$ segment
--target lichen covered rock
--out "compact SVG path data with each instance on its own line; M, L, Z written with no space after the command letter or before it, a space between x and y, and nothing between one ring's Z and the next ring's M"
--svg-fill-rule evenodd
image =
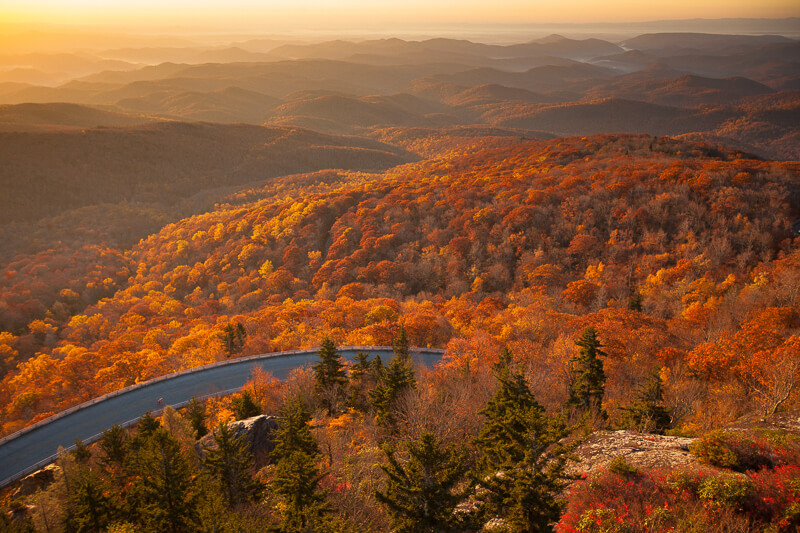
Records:
M235 437L239 437L243 435L249 444L255 460L256 465L260 466L266 463L270 453L274 447L273 434L277 427L277 418L273 416L261 415L228 423L228 427L233 430ZM216 448L213 433L210 433L199 440L195 446L198 452L202 457L205 448Z

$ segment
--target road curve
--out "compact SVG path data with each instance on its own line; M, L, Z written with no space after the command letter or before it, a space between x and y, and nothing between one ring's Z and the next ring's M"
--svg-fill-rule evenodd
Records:
M294 369L313 364L317 361L317 349L311 349L258 355L211 364L164 376L123 389L72 408L0 440L0 489L53 461L60 445L67 448L73 445L76 438L88 443L97 440L104 430L116 424L130 426L147 411L157 411L164 405L183 406L193 397L203 398L233 392L240 389L249 378L253 369L259 367L282 380ZM372 357L379 354L385 361L392 356L392 347L340 347L337 352L351 362L358 352L367 352ZM431 366L440 360L444 351L439 349L411 348L412 357L416 363ZM162 405L157 402L159 398L163 399Z

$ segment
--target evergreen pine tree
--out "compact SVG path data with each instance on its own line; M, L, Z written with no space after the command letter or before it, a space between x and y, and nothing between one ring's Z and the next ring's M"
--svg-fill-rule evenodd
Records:
M99 441L99 446L105 456L100 460L109 467L112 464L123 466L126 455L126 434L124 429L120 425L115 425L104 431Z
M377 382L372 366L368 359L369 355L364 352L358 352L355 357L354 364L350 367L349 384L348 405L353 408L362 412L366 412L368 405L368 391L372 389Z
M308 455L315 456L319 454L319 449L308 424L311 420L311 416L301 398L296 396L289 398L279 413L278 424L274 437L275 446L270 455L276 462L286 457L293 451L300 451Z
M311 418L300 399L295 397L289 400L281 411L275 436L275 447L271 455L276 461L276 470L272 485L273 492L278 495L284 504L280 529L284 532L313 532L317 523L321 522L329 509L326 503L326 492L319 487L320 481L326 474L320 472L316 465L319 453L308 424Z
M344 390L347 383L347 378L343 363L331 339L325 338L318 353L320 360L314 367L315 385L315 395L317 400L327 411L330 416L334 413L337 400L344 397Z
M458 516L454 514L454 509L464 499L471 488L465 477L468 468L463 451L459 452L452 447L445 448L431 433L424 433L417 442L408 442L409 461L402 465L390 448L384 448L388 464L380 466L387 477L386 489L375 493L376 499L385 506L391 518L394 531L401 533L433 533L453 531L461 531L463 526Z
M125 462L123 466L124 471L129 477L133 477L137 475L141 467L141 451L147 441L157 430L162 429L159 421L151 415L148 410L139 420L134 433L131 438L127 439L125 450Z
M199 491L198 506L198 533L262 533L269 530L265 527L263 516L259 516L258 512L252 513L245 509L238 511L229 507L218 484L211 479L201 476L198 480Z
M190 401L187 407L186 414L190 422L192 427L196 433L196 437L199 439L208 433L208 430L205 424L206 412L205 405L193 396Z
M404 326L400 324L398 333L397 337L393 340L393 352L396 357L406 358L410 358L409 343Z
M351 366L350 373L351 380L354 378L358 379L367 376L373 371L369 359L369 354L365 352L358 352L355 357L353 365Z
M232 401L232 406L235 418L239 420L250 418L262 414L261 407L254 398L250 390L244 388L239 395L235 396Z
M71 451L76 461L80 463L84 463L88 462L91 457L91 452L88 446L80 439L76 438L74 441L74 449Z
M482 506L481 510L485 520L501 516L515 531L530 532L547 530L548 524L558 519L563 505L557 498L564 486L566 461L570 458L569 451L560 442L568 432L561 418L548 416L532 394L522 374L514 369L511 353L506 349L494 369L499 386L495 394L480 412L486 419L475 444L482 454L479 468Z
M396 423L394 411L398 400L405 392L416 387L416 381L412 362L408 349L408 342L402 324L398 335L393 344L394 356L388 366L381 368L377 386L370 392L371 402L376 411L376 421L379 425L389 428L394 427Z
M144 531L153 532L179 533L196 531L197 513L196 493L188 460L183 454L179 442L164 429L159 427L144 439L137 451L135 460L131 465L131 473L135 480L128 497L128 503L131 514L138 516L138 520Z
M637 431L650 433L663 434L665 430L669 428L671 421L670 413L663 403L663 385L658 368L651 371L643 384L637 390L631 405L622 408L624 414L624 421L627 428Z
M206 447L202 464L221 485L226 503L230 507L257 499L263 491L263 485L252 476L251 472L254 468L253 457L248 444L244 435L236 436L231 428L226 423L221 423L214 435L215 448Z
M374 358L370 364L373 378L376 383L381 379L386 369L380 356L376 354L375 358Z
M151 415L150 411L147 411L139 420L137 424L137 437L144 438L148 437L162 426L159 421Z
M604 423L608 416L602 406L605 389L605 374L603 368L603 361L599 358L607 355L600 349L602 345L597 338L597 330L592 326L588 326L582 333L580 338L576 343L580 348L579 354L571 358L569 397L566 403L566 407L570 415L574 417L589 416L596 422Z
M110 496L112 489L104 483L100 477L87 468L83 468L74 474L66 502L66 510L63 520L64 530L68 533L102 533L115 517L118 511L118 507Z
M403 393L416 387L416 380L410 358L395 356L383 372L378 384L370 393L372 404L376 410L376 420L379 425L389 428L394 427L396 423L395 414L396 403Z

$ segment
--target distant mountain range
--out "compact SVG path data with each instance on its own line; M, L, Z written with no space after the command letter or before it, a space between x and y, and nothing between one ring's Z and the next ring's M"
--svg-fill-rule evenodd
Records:
M5 63L7 76L0 76L0 103L26 105L19 108L4 108L0 116L0 130L41 130L53 127L131 126L149 121L195 121L300 127L332 134L371 135L374 130L395 127L443 128L469 125L533 130L552 135L635 132L663 135L686 135L725 142L768 158L800 159L796 124L782 118L800 107L800 42L780 35L747 35L666 32L645 34L615 42L593 38L574 39L556 35L511 45L488 44L459 39L404 40L396 38L353 41L339 40L313 44L273 40L251 40L204 48L172 46L130 47L78 54L0 55L0 73ZM45 81L72 75L68 82L49 86ZM30 108L31 102L54 107ZM169 59L156 65L135 64ZM65 107L64 102L86 107Z

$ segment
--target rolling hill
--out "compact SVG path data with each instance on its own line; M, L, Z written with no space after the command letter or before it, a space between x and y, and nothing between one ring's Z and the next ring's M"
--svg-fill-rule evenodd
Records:
M227 87L219 90L206 92L170 90L157 91L140 97L123 98L116 103L117 107L128 110L151 114L158 114L191 121L204 121L224 123L263 123L281 100L264 94L235 87Z
M533 108L526 113L503 119L498 117L496 123L500 126L548 131L561 135L587 135L599 129L611 132L624 132L647 133L653 135L672 135L694 131L703 131L717 128L733 115L733 111L720 109L702 110L690 110L624 99L608 98L603 100L555 105L545 105Z
M456 118L438 115L447 112L447 107L423 100L409 94L401 94L386 96L379 95L356 98L332 94L326 95L313 95L307 98L300 97L275 108L269 120L272 124L293 124L321 131L340 133L351 133L359 129L386 126L421 126L439 123L453 124L458 122Z
M157 203L170 202L205 189L261 181L277 176L326 168L345 168L367 170L383 169L413 160L414 156L400 149L371 140L348 137L334 137L295 128L269 128L247 125L225 125L167 122L133 127L49 132L0 132L0 160L5 171L0 184L6 191L2 198L0 221L30 220L87 205L133 201Z
M699 105L721 105L730 104L748 97L773 93L773 89L765 85L743 77L725 78L712 78L690 75L664 77L663 73L652 70L645 73L637 73L618 77L600 84L587 91L587 96L591 98L612 96L617 98L636 99L658 104L681 107L695 107Z
M139 125L158 120L153 117L120 113L83 105L64 103L39 104L29 103L13 105L0 105L0 130L11 130L15 131L38 130L57 128L80 128L119 127Z

